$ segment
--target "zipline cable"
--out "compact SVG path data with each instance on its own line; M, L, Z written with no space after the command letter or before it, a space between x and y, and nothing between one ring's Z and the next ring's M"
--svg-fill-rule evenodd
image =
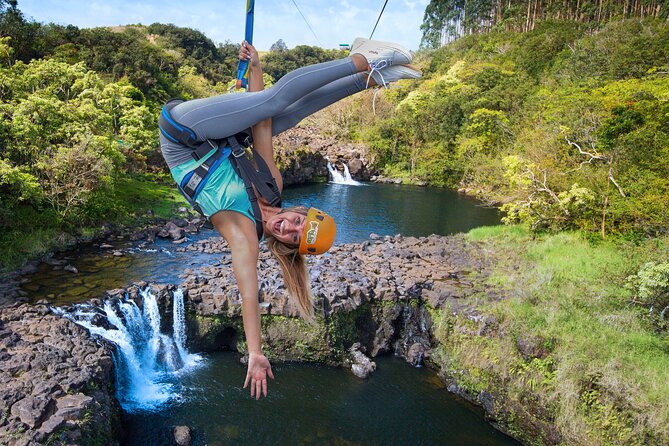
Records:
M388 2L388 0L386 0L380 13L373 30L371 34L369 39L371 40L374 33L376 29L382 15Z
M295 6L301 16L316 39L320 46L321 45L322 47L322 45L316 34L310 25L306 18L301 11L295 0L292 0L292 2Z

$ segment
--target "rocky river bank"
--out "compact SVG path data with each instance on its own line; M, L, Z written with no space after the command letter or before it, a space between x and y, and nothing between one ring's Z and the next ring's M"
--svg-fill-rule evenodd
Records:
M503 393L485 392L470 394L460 386L441 356L435 357L434 312L446 311L466 317L479 329L472 336L494 336L496 322L494 317L481 314L478 308L488 301L504 298L484 284L488 273L485 254L480 247L463 236L381 237L373 235L363 243L337 246L326 255L308 260L318 320L314 326L297 319L297 310L287 298L276 262L265 249L260 251L259 270L264 352L272 361L313 361L350 368L355 375L363 378L375 370L374 357L384 354L398 354L414 365L425 363L441 371L451 391L482 405L502 428L506 424L495 408L503 403ZM71 321L50 313L47 306L14 305L0 309L0 350L3 362L2 381L6 384L0 394L3 417L0 424L0 438L8 444L88 444L78 439L100 436L107 439L102 444L112 444L117 431L118 406L114 397L110 345L92 337ZM241 304L232 271L230 253L224 240L213 238L177 248L186 252L207 252L221 255L216 265L184 270L181 283L170 285L139 283L128 288L108 291L106 298L129 297L141 302L141 289L150 286L161 308L163 332L172 330L171 310L173 291L178 287L184 290L188 344L190 351L234 350L244 354L246 348L241 319ZM541 428L541 424L529 423L530 428Z
M44 305L35 306L24 304L0 308L0 426L0 445L67 444L107 444L117 435L119 408L113 393L114 376L111 346L93 339L85 329L55 314Z
M297 318L297 311L286 295L278 265L265 248L260 251L259 272L264 352L273 361L310 361L348 368L361 379L374 372L376 355L398 354L414 365L427 364L443 372L451 390L479 404L492 402L492 395L467 394L451 377L447 366L434 359L433 312L451 311L483 324L482 334L495 322L477 311L479 303L501 298L483 283L488 273L479 247L462 237L382 237L372 234L365 243L335 246L327 255L309 259L312 290L316 300L317 324L309 325ZM1 380L9 385L0 389L0 444L24 445L45 444L90 444L95 437L98 444L113 444L122 436L119 424L120 408L115 397L112 356L113 346L91 335L72 321L50 313L45 300L38 306L27 304L35 301L21 285L25 275L37 270L38 262L33 262L9 275L0 287L0 353L3 364ZM232 272L230 253L224 240L215 238L187 244L186 234L197 232L203 221L184 210L180 219L148 226L125 237L148 249L158 237L171 240L175 251L220 255L217 264L184 270L177 284L161 285L142 282L123 289L109 290L97 300L130 298L141 304L141 290L149 286L161 309L162 332L171 332L173 292L179 287L184 291L189 351L233 350L244 354L246 349L241 318L241 302ZM362 148L352 145L343 146L301 127L284 133L278 142L280 165L282 149L286 155L282 167L286 184L297 184L327 175L326 158L341 170L345 162L354 178L366 181L376 173ZM123 252L112 247L121 236L110 233L96 244L109 255L122 260ZM50 268L78 272L57 254L42 259ZM33 361L48 351L47 361Z

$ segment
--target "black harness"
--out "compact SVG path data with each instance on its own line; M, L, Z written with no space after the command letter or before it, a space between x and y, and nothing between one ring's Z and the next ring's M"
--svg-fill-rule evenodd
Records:
M196 211L202 214L202 210L196 202L197 197L203 188L212 172L225 160L229 159L235 171L243 181L249 199L251 203L258 239L262 239L263 231L262 216L257 197L256 192L272 206L281 207L281 196L276 182L263 158L255 153L252 147L252 139L250 128L229 137L213 140L199 140L193 130L177 122L171 115L170 110L183 101L174 99L167 102L163 108L159 118L159 127L162 134L171 141L184 145L192 149L193 157L197 162L213 149L218 149L198 167L186 175L178 186L180 191Z

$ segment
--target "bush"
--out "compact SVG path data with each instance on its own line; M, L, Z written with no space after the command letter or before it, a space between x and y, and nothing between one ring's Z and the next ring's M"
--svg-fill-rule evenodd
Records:
M635 302L649 308L650 315L660 324L660 326L666 328L666 317L669 310L669 263L665 262L648 262L642 266L638 273L628 278L628 284L632 287L635 292Z

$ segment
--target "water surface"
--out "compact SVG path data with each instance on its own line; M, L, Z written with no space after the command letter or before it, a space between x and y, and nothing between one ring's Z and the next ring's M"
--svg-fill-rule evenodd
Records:
M352 243L367 240L370 234L387 235L427 236L432 234L449 235L460 232L466 232L476 227L500 224L500 217L497 209L482 206L480 202L447 189L431 187L367 183L357 186L328 183L291 187L284 192L284 207L302 204L319 208L331 214L337 223L337 234L336 243Z
M182 400L169 402L157 412L141 411L127 415L124 424L127 435L126 446L171 445L173 426L188 425L193 431L193 445L403 445L502 446L519 444L485 422L480 411L447 392L444 384L434 372L424 368L415 369L398 357L376 357L377 369L367 380L358 379L347 370L310 364L272 364L276 379L269 382L269 396L258 401L251 400L247 389L241 389L247 368L239 362L235 353L216 353L206 359L206 365L180 380Z

